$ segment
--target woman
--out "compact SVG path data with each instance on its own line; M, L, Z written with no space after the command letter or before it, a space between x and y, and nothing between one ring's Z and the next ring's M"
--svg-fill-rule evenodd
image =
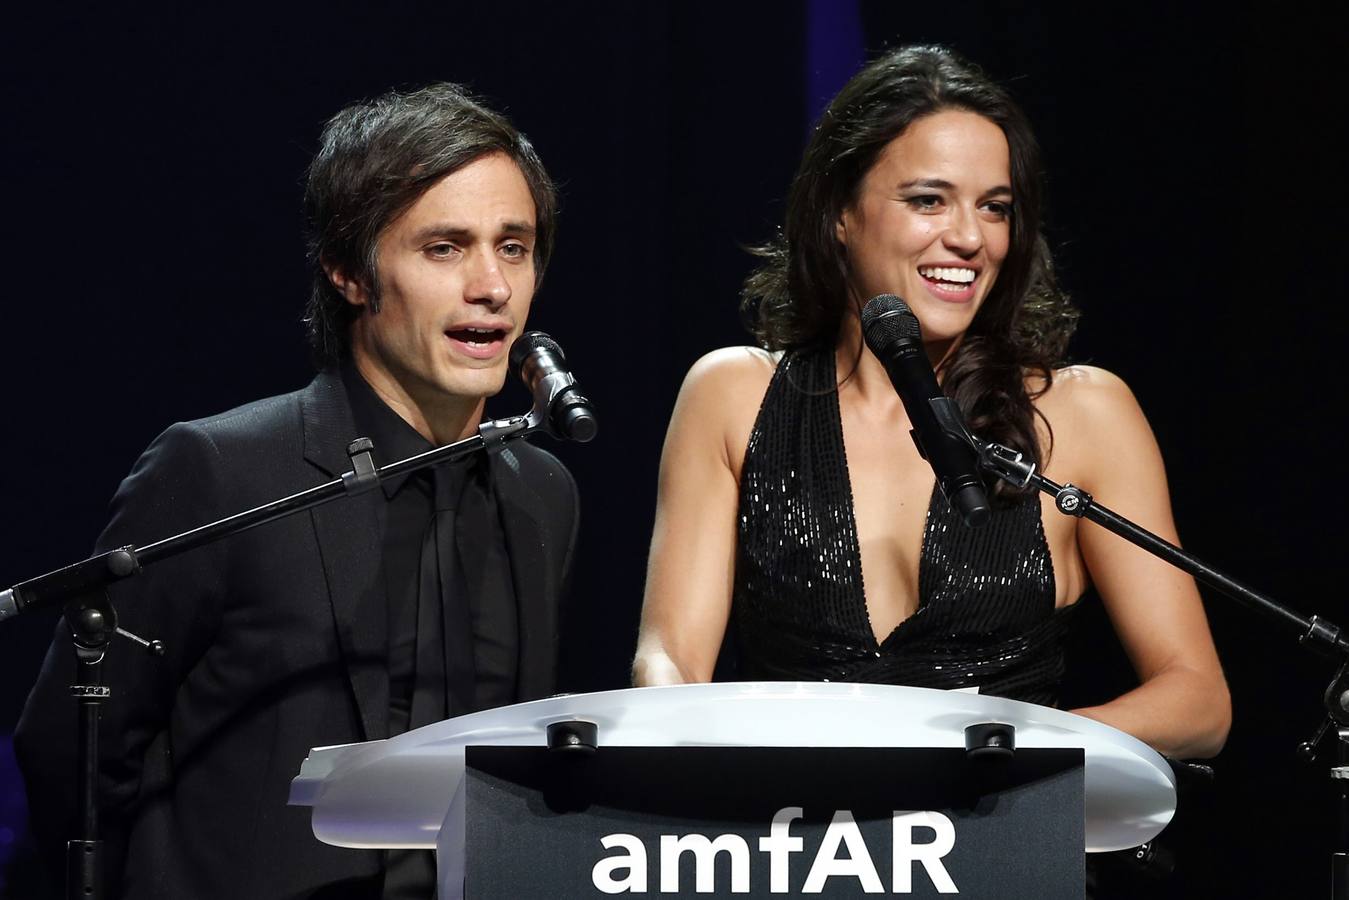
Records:
M1140 686L1107 704L1075 711L1122 729L1174 758L1211 756L1221 748L1230 724L1230 699L1193 579L1089 522L1058 514L1049 498L994 485L995 515L984 529L966 529L934 488L934 475L908 436L909 421L885 370L861 339L859 310L872 295L897 293L917 315L930 361L976 435L1022 450L1052 480L1077 484L1123 515L1176 542L1161 454L1127 385L1107 371L1081 365L1057 370L1076 314L1056 288L1040 225L1039 151L1024 116L1006 94L970 65L942 48L910 46L867 65L834 99L812 138L790 193L785 231L746 286L746 304L763 348L727 348L699 359L685 379L667 436L635 674L638 685L709 681L728 625L734 616L744 678L870 681L938 687L978 686L986 692L1052 705L1057 702L1066 612L1092 582L1139 677Z

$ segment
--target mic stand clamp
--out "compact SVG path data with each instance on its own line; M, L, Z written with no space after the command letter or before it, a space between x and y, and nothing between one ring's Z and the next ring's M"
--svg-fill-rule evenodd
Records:
M351 442L347 448L347 453L353 467L351 471L342 474L341 479L342 485L348 496L356 495L375 488L380 484L380 472L373 459L374 444L370 438L362 437Z
M484 448L490 452L495 452L508 441L545 427L545 417L535 408L527 415L487 421L480 425L479 432Z

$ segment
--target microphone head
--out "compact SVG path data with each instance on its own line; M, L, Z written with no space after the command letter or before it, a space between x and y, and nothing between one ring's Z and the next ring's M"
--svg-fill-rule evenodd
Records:
M565 365L565 357L559 345L548 334L538 331L530 331L521 334L513 344L509 353L509 359L512 369L519 371L526 357L537 349L542 349L554 356L559 364Z
M549 433L555 437L582 442L590 441L595 435L597 427L590 401L580 393L579 388L567 367L565 357L559 345L545 333L534 331L522 334L512 345L509 355L511 367L520 375L534 396L536 413L543 416Z
M875 352L880 348L893 346L897 342L921 342L921 329L917 319L905 302L894 294L881 294L868 301L862 310L861 321L867 345Z

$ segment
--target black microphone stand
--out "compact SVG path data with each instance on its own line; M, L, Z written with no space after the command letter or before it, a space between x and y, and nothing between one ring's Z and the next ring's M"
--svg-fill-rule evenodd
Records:
M1032 487L1055 498L1056 507L1062 514L1088 519L1167 562L1227 596L1299 633L1299 642L1340 661L1337 672L1322 695L1326 714L1311 740L1299 744L1299 753L1308 761L1316 758L1318 745L1333 726L1338 738L1336 763L1329 772L1336 785L1339 823L1332 859L1332 900L1349 900L1349 643L1339 626L1317 615L1306 617L1213 568L1191 554L1157 536L1096 502L1089 493L1071 484L1060 485L1037 473L1035 464L1025 460L1022 454L996 443L983 442L968 432L955 402L946 397L930 400L943 431L967 444L976 453L980 467L1019 488Z
M399 476L485 450L492 451L511 441L548 426L547 409L534 408L528 415L483 423L474 436L380 467L373 464L373 441L360 437L347 446L353 469L331 481L141 547L123 546L21 583L0 593L0 622L33 606L62 605L77 656L76 677L71 691L79 707L76 786L81 818L78 837L67 843L66 894L68 900L99 900L103 895L103 842L99 837L97 785L100 707L111 697L111 688L102 684L102 662L113 635L122 635L158 657L165 651L160 641L146 640L121 629L106 587L139 574L143 567L255 527L340 498L361 494L378 486L383 478Z

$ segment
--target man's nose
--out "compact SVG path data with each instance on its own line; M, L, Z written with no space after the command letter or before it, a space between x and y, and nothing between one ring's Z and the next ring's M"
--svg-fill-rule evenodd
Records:
M484 250L473 254L469 262L468 276L465 285L466 300L471 303L481 303L496 307L503 305L511 298L511 287L494 252L490 250Z

